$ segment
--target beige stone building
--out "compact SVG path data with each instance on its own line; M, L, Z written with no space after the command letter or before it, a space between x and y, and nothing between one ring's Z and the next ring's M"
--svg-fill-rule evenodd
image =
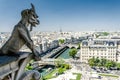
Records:
M82 41L80 53L80 58L81 62L83 62L87 63L89 61L87 60L93 57L103 58L114 61L119 61L120 59L119 55L120 57L120 55L118 51L120 48L120 39L90 39Z

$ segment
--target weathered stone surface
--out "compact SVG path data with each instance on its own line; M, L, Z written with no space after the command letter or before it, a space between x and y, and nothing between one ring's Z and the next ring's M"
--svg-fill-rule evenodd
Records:
M19 60L24 58L29 57L27 56L32 53L27 52L20 52L16 54L20 55L18 56L20 57L10 56L0 56L0 67L10 63L19 59Z
M40 80L41 76L39 72L35 70L31 70L27 71L24 73L23 74L19 80L32 80L30 79L35 80Z
M14 73L20 76L22 76L20 75L24 72L24 69L27 63L32 59L33 56L34 55L28 52L20 52L16 54L20 55L18 56L20 57L8 56L0 56L0 79L2 79L9 74L14 74ZM14 79L18 76L14 77L16 76L12 76L13 80L15 80L13 79L17 80L19 79ZM22 72L22 73L20 72L21 70ZM18 71L17 73L15 72Z
M17 60L17 57L14 57L10 56L12 57L8 56L0 56L0 67L12 62Z

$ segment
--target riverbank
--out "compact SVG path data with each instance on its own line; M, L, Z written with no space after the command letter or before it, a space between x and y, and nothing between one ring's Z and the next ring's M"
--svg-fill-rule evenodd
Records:
M57 53L61 52L61 51L63 52L67 49L65 49L66 48L66 46L61 46L57 48L52 50L53 50L47 53L46 53L46 55L43 56L42 59L45 59L45 58L52 58L56 56L56 57L60 55L57 55ZM56 56L57 55L57 56Z

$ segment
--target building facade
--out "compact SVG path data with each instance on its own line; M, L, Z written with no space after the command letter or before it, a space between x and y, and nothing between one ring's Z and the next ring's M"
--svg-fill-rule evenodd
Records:
M119 45L120 40L116 39L118 40L114 39L90 39L82 41L81 48L80 54L81 52L80 58L81 62L89 63L88 62L88 60L93 57L97 58L97 57L101 59L102 58L103 58L114 61L120 61L118 60L119 58L120 53L119 55L118 51L120 48L120 43Z

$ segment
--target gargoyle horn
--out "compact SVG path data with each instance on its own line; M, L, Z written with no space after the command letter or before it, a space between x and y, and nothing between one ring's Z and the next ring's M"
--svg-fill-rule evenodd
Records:
M35 11L35 8L33 4L31 2L31 8L32 6L31 10ZM33 27L31 26L30 26L30 30L31 32Z
M35 10L35 8L33 4L31 2L31 7L33 8L31 8L34 12Z

